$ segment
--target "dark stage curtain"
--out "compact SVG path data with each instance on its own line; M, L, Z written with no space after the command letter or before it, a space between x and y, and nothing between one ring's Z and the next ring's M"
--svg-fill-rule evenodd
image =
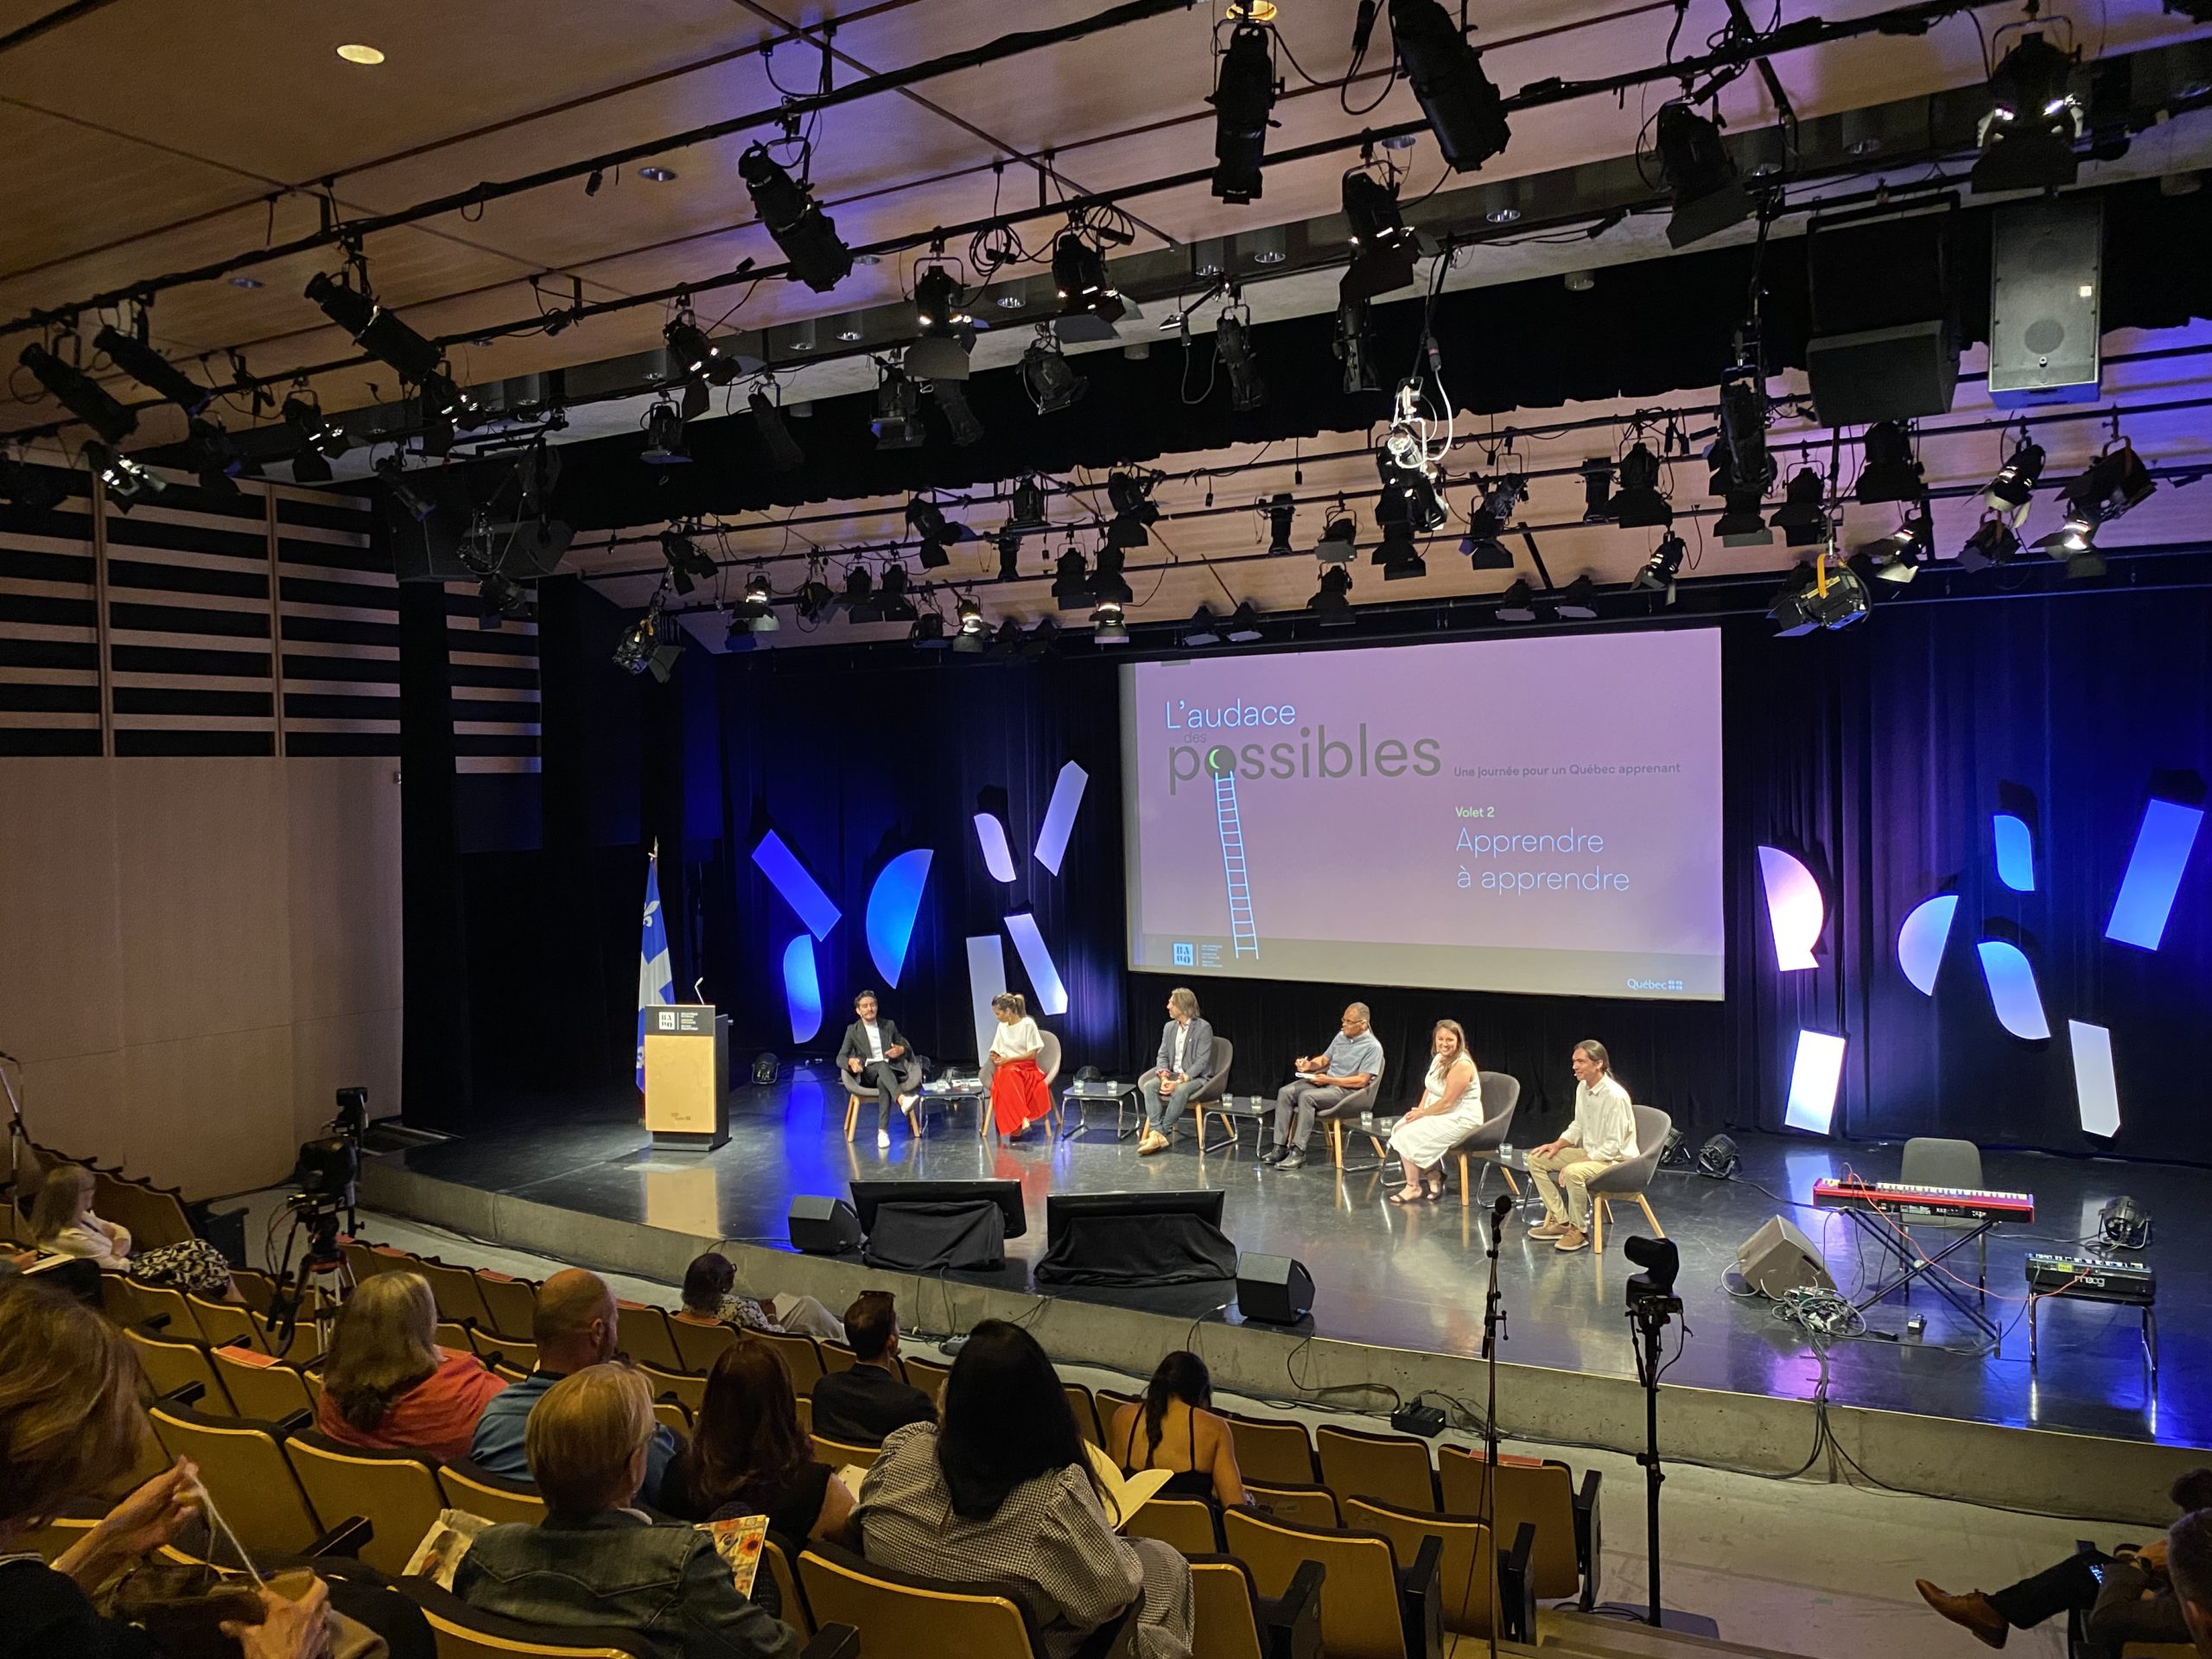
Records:
M2107 943L2102 931L2156 773L2204 767L2212 749L2212 594L2110 590L1887 609L1847 633L1780 640L1756 620L1729 625L1724 640L1724 847L1731 965L1725 1002L1689 1004L1209 979L1194 986L1215 1028L1237 1045L1234 1091L1273 1093L1293 1057L1325 1043L1345 1001L1367 1000L1390 1061L1382 1102L1394 1109L1417 1088L1431 1024L1461 1020L1482 1065L1522 1079L1522 1141L1555 1129L1571 1103L1570 1046L1586 1036L1605 1041L1630 1091L1696 1135L1733 1125L1779 1128L1798 1029L1841 1033L1850 1042L1836 1131L1869 1140L1924 1133L2059 1150L2212 1160L2212 1115L2199 1071L2177 1059L2212 1000L2212 846L2197 845L2159 952ZM933 1058L974 1058L963 938L997 932L1007 911L1032 907L1068 987L1064 1076L1086 1064L1128 1076L1156 1043L1170 977L1125 971L1117 676L1110 653L978 664L943 652L859 664L836 650L686 656L666 688L632 681L609 667L595 628L563 627L550 605L545 652L547 848L501 868L485 856L471 862L471 976L531 986L499 1040L539 1083L564 1065L569 1082L619 1080L632 1059L637 906L645 839L658 835L680 988L702 977L742 1050L828 1055L864 984ZM785 1020L779 960L801 925L748 858L760 831L772 824L838 905L842 917L817 950L825 1011L818 1035L796 1046ZM1754 849L1763 841L1795 851L1821 880L1830 918L1812 972L1777 973ZM920 917L895 988L868 961L862 915L870 881L890 855L922 846L935 853ZM2111 1027L2125 1124L2109 1149L2079 1131L2067 1018ZM1974 946L1986 937L2018 942L2034 963L2054 1039L2027 1044L1998 1026ZM1962 899L1933 1000L1900 976L1894 940L1905 913L1949 883ZM1057 771L1072 759L1090 777L1062 874L1048 874L1031 854ZM2036 891L2014 893L1995 878L1990 817L2004 806L2036 825ZM986 798L1005 813L1018 872L1004 887L984 870L970 819ZM1011 988L1034 993L1007 943ZM1356 882L1361 849L1335 849ZM410 940L410 1030L418 990Z

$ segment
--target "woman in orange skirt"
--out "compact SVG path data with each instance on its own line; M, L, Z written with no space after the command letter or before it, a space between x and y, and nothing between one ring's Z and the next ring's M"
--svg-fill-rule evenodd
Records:
M1002 1138L1017 1138L1030 1123L1049 1115L1050 1090L1037 1062L1043 1046L1036 1023L1027 1015L1025 1001L1019 994L1003 993L993 999L992 1007L1001 1025L989 1049L995 1061L991 1088L991 1107L995 1124Z

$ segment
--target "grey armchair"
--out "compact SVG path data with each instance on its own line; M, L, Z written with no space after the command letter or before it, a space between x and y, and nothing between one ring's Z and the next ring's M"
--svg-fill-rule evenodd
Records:
M1512 1168L1498 1161L1498 1149L1507 1143L1522 1090L1520 1081L1510 1075L1485 1071L1478 1073L1486 1114L1483 1123L1454 1148L1458 1161L1463 1209L1471 1205L1471 1190L1469 1179L1470 1160L1497 1165L1510 1192L1517 1198L1521 1191Z
M1344 1126L1348 1120L1356 1125L1361 1114L1375 1109L1382 1074L1378 1072L1366 1086L1349 1095L1334 1105L1316 1111L1316 1122L1326 1122L1332 1142L1332 1160L1340 1169L1344 1164Z
M1059 1110L1058 1097L1052 1092L1062 1062L1061 1042L1055 1033L1039 1029L1040 1051L1035 1058L1052 1102L1051 1118L1057 1129ZM986 1049L981 1062L978 1137L989 1134L993 1122L990 1108L991 1084L995 1067L995 1057Z
M1664 1238L1663 1230L1648 1202L1647 1190L1655 1177L1672 1127L1670 1115L1652 1107L1633 1105L1638 1154L1592 1177L1586 1185L1592 1202L1592 1240L1593 1253L1603 1252L1605 1224L1610 1217L1611 1199L1634 1200L1655 1236Z
M872 1096L874 1090L866 1087L849 1071L840 1069L838 1074L849 1094L843 1135L849 1142L855 1139L861 1101ZM899 1077L898 1093L909 1096L918 1090L923 1081L923 1069L920 1058L910 1050L903 1059L896 1063ZM918 1136L923 1132L922 1105L904 1109L912 1132Z
M1226 1092L1229 1076L1234 1058L1234 1046L1231 1040L1215 1034L1212 1046L1213 1070L1193 1090L1185 1104L1193 1116L1199 1151L1205 1151L1205 1115L1208 1109L1223 1099Z

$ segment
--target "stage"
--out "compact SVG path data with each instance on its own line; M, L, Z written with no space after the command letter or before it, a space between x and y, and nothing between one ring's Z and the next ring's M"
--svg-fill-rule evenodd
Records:
M1225 1192L1224 1230L1241 1249L1297 1256L1316 1280L1311 1345L1269 1360L1278 1395L1362 1375L1356 1357L1318 1367L1325 1344L1351 1344L1399 1379L1448 1376L1466 1400L1479 1347L1484 1262L1478 1220L1500 1185L1494 1172L1474 1205L1391 1205L1391 1169L1336 1173L1319 1133L1302 1171L1259 1168L1249 1124L1236 1149L1198 1154L1188 1139L1150 1159L1116 1135L1109 1105L1080 1134L1048 1140L1042 1125L1011 1147L978 1141L973 1104L933 1118L919 1142L896 1122L890 1150L879 1153L865 1118L854 1142L842 1139L843 1094L828 1076L805 1072L733 1093L730 1143L712 1154L654 1152L626 1087L594 1099L535 1099L479 1135L373 1158L364 1200L492 1237L527 1211L555 1254L636 1271L607 1225L673 1238L652 1260L664 1264L710 1241L785 1252L787 1203L798 1193L843 1194L849 1180L1013 1179L1021 1182L1029 1225L1001 1274L952 1275L955 1284L1007 1294L1027 1293L1029 1263L1043 1250L1046 1195L1214 1187ZM1995 1153L1986 1155L1986 1185L2036 1194L2036 1224L1999 1229L1990 1238L1987 1305L2006 1335L1995 1353L1929 1289L1871 1309L1868 1337L1834 1344L1827 1358L1828 1405L1882 1414L1892 1438L1904 1421L2060 1431L2119 1448L2212 1445L2211 1224L2201 1203L2203 1172L2181 1166ZM1815 1178L1850 1168L1871 1180L1895 1176L1898 1148L1739 1135L1745 1168L1733 1181L1667 1170L1649 1194L1655 1212L1681 1249L1682 1344L1665 1378L1677 1401L1710 1390L1716 1419L1751 1432L1760 1402L1810 1402L1821 1383L1821 1362L1765 1300L1735 1298L1722 1281L1741 1242L1775 1213L1788 1215L1822 1248L1841 1292L1856 1299L1877 1259L1840 1214L1807 1208ZM1608 1232L1605 1255L1562 1255L1525 1232L1539 1213L1531 1200L1510 1222L1500 1268L1510 1338L1501 1353L1519 1399L1566 1412L1569 1378L1611 1382L1577 1408L1611 1416L1633 1380L1619 1242L1642 1228L1631 1205ZM2041 1366L2031 1373L2022 1261L2030 1249L2063 1252L2094 1230L2102 1205L2125 1192L2153 1213L2161 1350L2155 1400L2133 1308L2047 1300L2041 1311ZM1230 1284L1129 1291L1067 1289L1055 1300L1107 1310L1235 1327ZM908 1323L938 1332L973 1321L976 1304L932 1279L908 1292ZM754 1286L837 1294L818 1272L850 1264L742 1255ZM1769 1413L1774 1462L1794 1467L1811 1439ZM1135 1371L1183 1338L1170 1332L1122 1361ZM1351 1136L1347 1163L1374 1161L1363 1136ZM1901 1335L1914 1313L1928 1318L1923 1339ZM1950 1262L1972 1277L1970 1249ZM1457 1363L1424 1371L1426 1356Z

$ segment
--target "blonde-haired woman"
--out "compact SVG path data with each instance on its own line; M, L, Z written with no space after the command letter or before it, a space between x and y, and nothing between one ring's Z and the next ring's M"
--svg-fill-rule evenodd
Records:
M142 1282L173 1287L213 1299L236 1300L227 1262L217 1248L203 1240L191 1239L134 1254L132 1236L126 1228L99 1217L92 1208L97 1184L91 1170L72 1165L58 1165L46 1173L35 1200L30 1224L34 1245L44 1253L91 1260L104 1270L120 1271Z
M1027 1014L1025 999L1020 994L1002 993L993 999L992 1008L1000 1024L988 1051L995 1060L991 1084L991 1108L996 1127L1003 1139L1016 1139L1031 1123L1049 1115L1050 1090L1037 1062L1044 1046L1038 1026Z
M1478 1072L1460 1024L1449 1019L1438 1021L1433 1031L1433 1057L1420 1103L1401 1119L1390 1134L1389 1145L1402 1158L1405 1184L1390 1201L1402 1205L1440 1199L1444 1191L1443 1160L1446 1154L1484 1122Z
M435 1344L435 1306L430 1287L420 1274L389 1271L368 1278L355 1289L340 1311L322 1374L324 1387L315 1425L323 1434L344 1444L367 1447L417 1450L447 1462L467 1459L483 1408L507 1385L473 1355L444 1350Z

